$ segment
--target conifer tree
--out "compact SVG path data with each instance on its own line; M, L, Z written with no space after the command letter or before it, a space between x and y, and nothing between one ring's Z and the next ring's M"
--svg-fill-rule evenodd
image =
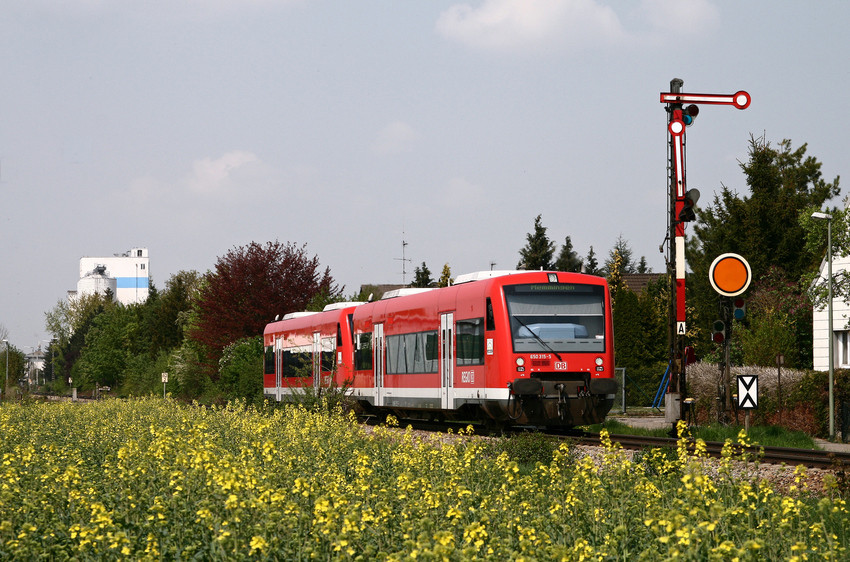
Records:
M558 258L553 265L554 270L569 272L580 272L582 267L582 260L573 248L570 236L567 236L559 254Z
M599 267L596 255L592 244L589 249L588 253L584 261L584 271L586 274L598 276L603 274Z
M807 144L794 149L790 140L783 140L775 147L763 137L750 137L749 160L740 164L750 193L742 196L724 184L712 201L697 212L697 220L686 248L688 268L692 271L688 281L688 299L696 308L695 320L706 326L719 316L720 297L709 284L709 268L715 257L731 251L746 258L752 270L751 295L770 271L773 285L783 282L791 293L788 298L802 295L823 257L823 253L806 244L807 234L806 225L814 222L809 219L812 209L823 209L825 204L840 193L838 176L830 183L822 177L820 161L806 154ZM794 346L800 352L797 367L810 367L812 359L812 323L803 321ZM708 339L709 330L704 330L705 337L697 343L697 356L704 355L714 346ZM748 312L744 324L756 321L757 307ZM763 327L766 334L769 327Z
M453 282L453 278L451 276L451 270L447 262L443 267L442 271L441 276L438 282L438 287L445 287L449 286Z
M609 257L605 264L605 270L610 276L615 259L615 255L619 256L620 262L618 266L620 275L627 274L632 274L636 272L636 267L632 255L632 251L628 241L624 239L622 235L619 235L614 246L609 253Z
M546 234L546 227L542 226L541 215L539 215L535 218L534 225L534 232L526 235L527 242L526 246L521 249L519 253L521 258L517 265L517 269L532 270L547 270L552 269L555 244L550 240Z
M420 268L418 265L414 270L414 279L410 286L412 287L423 288L434 287L435 282L431 277L431 273L425 262L423 261Z

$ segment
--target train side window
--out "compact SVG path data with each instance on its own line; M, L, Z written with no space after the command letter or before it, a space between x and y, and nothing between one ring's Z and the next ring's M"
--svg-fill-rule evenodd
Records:
M486 330L489 331L495 330L495 323L494 312L492 302L490 296L486 300Z
M282 377L288 378L303 377L301 378L312 377L312 352L308 350L303 350L299 348L293 348L291 349L285 349L281 351L282 359Z
M387 336L386 340L387 362L386 373L393 374L438 373L437 336L437 331L428 331Z
M334 341L332 337L330 338L323 338L322 340L320 360L321 362L321 372L334 372L336 363L335 356Z
M477 365L484 364L484 334L483 332L484 318L474 318L476 319L460 320L456 321L456 361L458 366Z
M372 349L372 332L368 333L361 333L356 335L355 344L354 361L356 370L372 370L373 366Z
M275 355L273 346L270 345L265 347L264 360L264 374L275 374Z

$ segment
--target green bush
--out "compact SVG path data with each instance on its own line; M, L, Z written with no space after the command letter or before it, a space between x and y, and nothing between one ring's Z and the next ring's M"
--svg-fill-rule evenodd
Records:
M555 438L539 432L523 432L509 435L498 440L496 447L497 451L506 453L508 458L520 464L532 467L538 463L548 464L552 459L554 453L561 443Z
M291 388L290 393L284 396L282 402L287 405L299 405L312 412L325 412L329 413L338 412L347 413L353 409L354 402L349 393L351 386L348 380L341 386L332 381L330 386L317 388L311 386Z

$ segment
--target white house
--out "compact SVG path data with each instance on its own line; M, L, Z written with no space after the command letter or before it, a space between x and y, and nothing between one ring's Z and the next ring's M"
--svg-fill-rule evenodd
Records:
M136 247L124 253L106 257L84 257L80 258L79 279L76 292L69 290L69 298L80 295L103 293L109 288L114 294L116 300L124 304L142 303L147 299L149 290L150 276L148 248Z
M850 368L850 305L840 296L833 295L833 334L828 334L828 308L825 304L822 309L814 308L813 313L813 366L815 370L826 371L829 367L829 345L833 346L833 368ZM834 279L840 272L850 272L850 256L837 256L833 254L832 272ZM818 283L826 283L828 264L825 258L820 267Z

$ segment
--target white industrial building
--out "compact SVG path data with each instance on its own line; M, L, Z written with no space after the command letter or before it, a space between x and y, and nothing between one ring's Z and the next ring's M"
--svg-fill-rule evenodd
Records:
M69 298L73 298L79 295L102 294L109 290L114 294L115 300L124 304L142 303L147 299L150 285L149 257L147 248L135 247L124 253L106 257L81 257L80 262L79 280L76 291L69 291Z
M850 308L843 295L833 294L833 334L828 334L828 308L825 304L822 309L814 308L813 313L813 366L815 370L826 371L829 367L829 345L833 345L833 368L850 368L850 312ZM850 275L850 256L837 256L833 253L832 271L834 279L843 272ZM816 283L826 283L827 275L827 262L825 258L820 267L819 278Z

